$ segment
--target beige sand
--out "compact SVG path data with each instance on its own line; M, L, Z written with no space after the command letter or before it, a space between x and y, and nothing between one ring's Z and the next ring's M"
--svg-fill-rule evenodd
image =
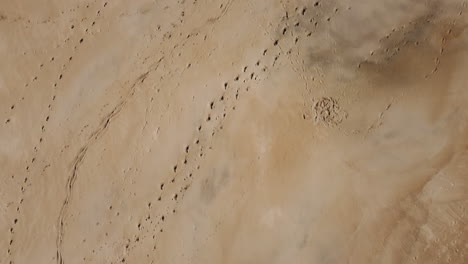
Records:
M468 29L468 3L456 0L322 0L318 2L302 0L224 0L99 1L79 0L0 0L0 263L201 263L306 263L310 264L423 263L468 263Z

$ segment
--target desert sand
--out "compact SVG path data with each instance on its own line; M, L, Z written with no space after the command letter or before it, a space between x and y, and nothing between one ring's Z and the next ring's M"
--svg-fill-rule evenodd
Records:
M411 263L468 263L468 2L455 0L326 0L316 1L294 0L157 0L96 0L0 0L0 264L143 263L174 264L295 263L324 264Z

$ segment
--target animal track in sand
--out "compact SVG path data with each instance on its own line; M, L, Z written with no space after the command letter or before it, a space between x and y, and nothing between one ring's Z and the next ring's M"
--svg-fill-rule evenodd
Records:
M178 150L177 157L164 167L161 178L154 181L154 187L150 196L137 206L142 208L141 215L131 215L131 230L118 243L103 249L99 247L94 248L89 252L91 258L101 250L114 250L119 253L114 262L133 262L130 254L151 253L150 249L144 248L147 242L154 244L153 251L157 249L159 233L167 231L167 225L173 221L173 215L178 213L179 206L190 187L200 179L200 169L212 155L211 149L216 147L214 140L224 133L223 128L228 125L235 112L244 107L249 98L257 92L258 82L266 79L277 70L287 65L288 60L299 66L301 61L295 61L294 52L308 44L306 39L313 34L312 30L303 30L308 24L309 15L315 11L309 6L297 8L297 14L290 14L290 19L285 22L274 21L278 35L272 36L271 41L256 50L252 61L244 61L233 63L233 68L229 76L220 77L216 85L209 89L216 90L216 94L202 100L203 111L197 116L198 120L191 127L192 136ZM93 31L93 26L98 27L101 20L97 19L84 27L76 21L65 27L74 35L67 40L67 47L76 45L76 53L58 52L54 55L53 62L41 63L40 69L48 69L50 64L54 63L54 81L48 85L54 88L54 93L48 97L48 102L36 128L41 128L36 146L44 148L43 142L47 143L52 139L51 132L56 128L59 117L56 107L62 99L59 91L69 85L73 73L68 65L82 60L78 50L93 44L93 37L86 35ZM150 36L158 39L165 33L170 36L166 43L168 47L173 48L173 53L165 53L166 56L176 58L180 56L183 63L177 67L168 64L166 74L176 76L185 72L190 73L197 71L199 60L195 58L183 59L186 54L185 39L189 39L187 47L194 43L193 38L197 38L194 32L186 32L172 28L166 32L164 25L158 36ZM129 217L119 203L113 201L106 211L114 222L119 218ZM165 88L154 85L154 94L150 94L142 103L158 105L163 100L157 93L165 94ZM149 121L149 130L153 124L160 121L151 114L152 108L143 104L144 122L143 131ZM67 224L63 227L61 221L57 221L62 234L66 234L74 213L70 206L69 215L65 209L62 220ZM28 157L27 170L35 173L34 168L43 163L42 156L34 155ZM114 127L115 123L108 125L113 120L109 118L98 127L97 133L92 135L91 143L95 142L107 127ZM214 40L209 29L200 28L200 39ZM44 82L45 76L41 73L34 76L28 87ZM144 64L153 62L152 53L148 52L137 61ZM84 144L84 153L76 155L77 160L84 159L87 150L92 144ZM34 182L34 177L29 177L22 184L22 190L27 189L30 182ZM190 13L183 11L175 20L190 18ZM103 246L108 243L107 232L103 239ZM10 125L15 125L16 119L12 115ZM128 191L128 195L133 197L136 190ZM96 16L103 16L105 12L99 10ZM187 1L176 5L188 5L193 4ZM302 20L296 22L296 15L302 16ZM78 172L78 165L82 163L76 162L74 170ZM67 185L68 196L72 190L71 186ZM158 46L152 42L148 41L148 46ZM68 238L63 246L68 249ZM16 244L18 240L12 239L12 246ZM102 220L95 225L105 225ZM70 175L75 179L68 182L76 181L77 176ZM22 108L21 103L16 102L15 104ZM158 132L160 127L166 129L158 123ZM17 110L15 106L10 110ZM20 184L23 178L19 177ZM81 131L87 131L84 127ZM147 135L142 133L141 137Z
M260 66L260 61L258 61L251 66L245 65L241 70L232 80L234 84L230 85L230 81L223 82L223 88L224 92L219 96L219 101L212 100L208 102L208 112L203 122L196 126L197 135L194 143L186 145L183 150L182 162L178 162L173 167L174 176L161 183L160 186L161 191L158 196L157 201L166 205L164 211L175 212L178 203L183 200L184 194L190 187L194 179L194 173L200 169L200 159L206 157L206 150L211 149L210 142L212 137L219 131L223 129L223 124L225 119L229 114L231 110L235 110L237 102L240 99L243 92L248 92L252 82L259 81L259 78L265 74L267 68L263 68L264 72L258 75L255 71L247 72L247 69L251 67ZM266 49L263 53L265 57L266 55ZM159 211L164 209L159 208Z

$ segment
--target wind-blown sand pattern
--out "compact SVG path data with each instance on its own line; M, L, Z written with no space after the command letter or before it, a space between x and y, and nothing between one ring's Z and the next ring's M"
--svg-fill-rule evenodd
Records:
M45 263L169 263L212 264L257 263L360 264L375 263L468 264L468 2L460 0L331 0L327 1L283 0L262 1L246 0L135 1L0 0L0 264Z

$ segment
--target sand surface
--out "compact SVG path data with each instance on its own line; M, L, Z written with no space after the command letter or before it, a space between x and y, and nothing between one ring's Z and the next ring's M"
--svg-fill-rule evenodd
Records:
M131 0L0 0L0 264L84 263L235 264L284 264L468 263L468 2L455 0L326 0L316 1L294 0Z

